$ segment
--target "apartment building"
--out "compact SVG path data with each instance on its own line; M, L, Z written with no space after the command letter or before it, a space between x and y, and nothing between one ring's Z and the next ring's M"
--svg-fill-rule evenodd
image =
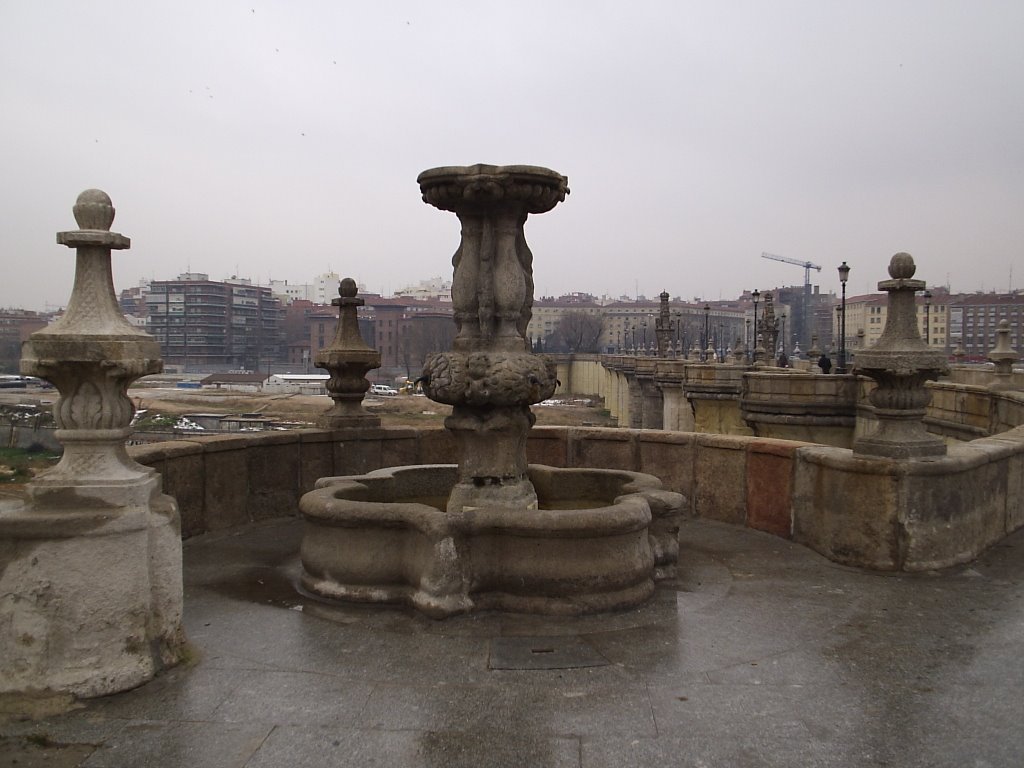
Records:
M145 294L146 328L160 343L165 365L187 370L216 370L233 369L260 370L282 359L285 354L283 332L284 311L281 300L273 295L270 288L254 285L247 279L233 278L226 281L211 281L206 273L183 273L174 280L151 282Z
M961 294L952 298L949 303L949 345L954 349L961 345L969 360L980 361L987 359L988 352L995 347L997 330L1001 321L1006 320L1010 329L1010 344L1018 351L1024 350L1024 294L1018 291L1007 293L985 293Z

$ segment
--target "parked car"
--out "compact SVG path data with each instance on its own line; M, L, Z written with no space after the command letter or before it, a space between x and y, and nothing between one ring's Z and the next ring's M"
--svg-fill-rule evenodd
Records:
M370 389L370 394L380 396L397 396L398 394L397 390L387 385L373 384Z

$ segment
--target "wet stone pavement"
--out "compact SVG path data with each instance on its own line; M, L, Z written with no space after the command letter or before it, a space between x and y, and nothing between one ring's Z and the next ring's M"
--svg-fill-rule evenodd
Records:
M761 533L703 521L684 523L679 581L661 586L649 604L627 612L573 619L487 614L436 622L401 608L327 605L295 593L300 521L288 519L191 539L185 544L186 628L195 659L134 691L89 702L69 713L41 720L0 720L0 766L252 768L347 766L573 766L589 768L632 766L895 766L1017 767L1024 764L1024 532L1013 536L970 565L938 574L876 575L837 566L801 547Z

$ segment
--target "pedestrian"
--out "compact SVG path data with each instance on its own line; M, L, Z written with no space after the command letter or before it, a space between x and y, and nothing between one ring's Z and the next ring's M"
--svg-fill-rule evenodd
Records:
M827 355L823 353L818 361L818 365L821 370L823 374L829 374L832 366L831 360Z

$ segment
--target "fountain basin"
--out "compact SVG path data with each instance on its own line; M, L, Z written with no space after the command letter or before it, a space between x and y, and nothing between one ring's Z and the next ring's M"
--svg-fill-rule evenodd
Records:
M493 609L532 613L572 615L625 608L639 604L653 594L655 580L674 577L678 553L678 524L685 500L681 494L664 490L656 477L640 473L594 469L564 469L529 464L528 475L537 492L540 509L485 506L446 512L447 499L457 480L457 465L425 465L382 469L360 476L324 478L299 503L306 524L301 549L303 589L327 599L367 602L406 603L435 618L479 610Z

